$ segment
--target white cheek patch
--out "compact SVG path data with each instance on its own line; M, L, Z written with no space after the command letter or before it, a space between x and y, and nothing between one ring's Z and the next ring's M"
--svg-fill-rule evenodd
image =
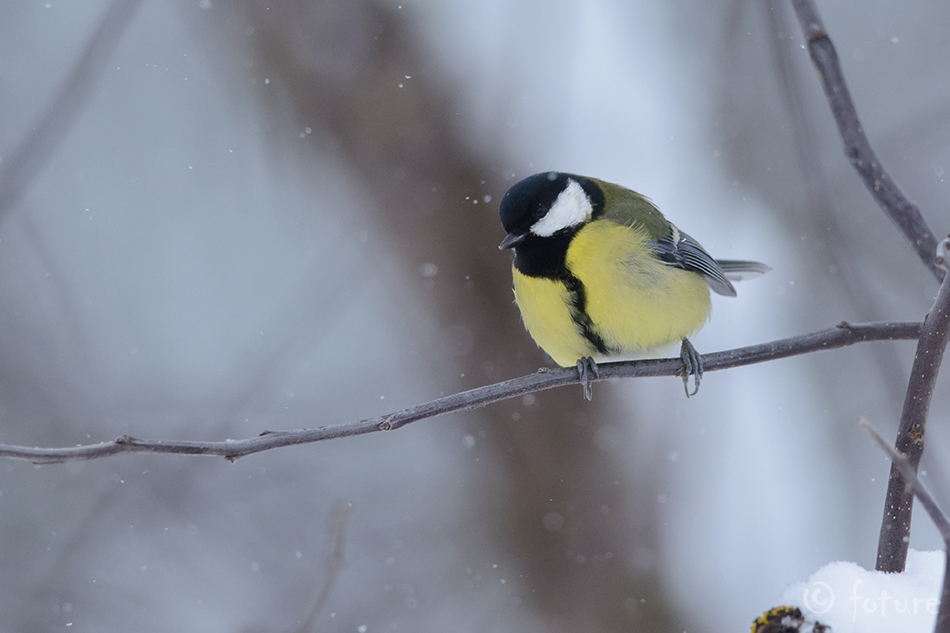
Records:
M541 237L548 237L563 229L586 222L591 218L593 209L589 198L579 183L572 179L568 179L568 183L566 187L559 195L547 213L531 227L530 232Z

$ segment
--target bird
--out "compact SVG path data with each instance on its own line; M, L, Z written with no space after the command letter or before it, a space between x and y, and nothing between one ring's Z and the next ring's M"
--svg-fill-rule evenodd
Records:
M590 381L598 377L597 360L638 355L679 342L687 398L697 393L703 372L702 359L689 340L706 323L711 311L710 291L734 298L737 292L731 281L755 277L772 269L759 261L714 260L697 241L673 225L648 198L630 189L598 179L565 172L551 171L531 175L510 187L499 202L499 215L506 234L498 249L514 249L512 269L514 296L526 329L538 345L561 367L576 367L587 400L591 397ZM694 392L689 391L689 376L694 378Z
M753 622L750 633L831 633L831 627L816 620L813 614L804 614L798 607L782 606L767 611Z

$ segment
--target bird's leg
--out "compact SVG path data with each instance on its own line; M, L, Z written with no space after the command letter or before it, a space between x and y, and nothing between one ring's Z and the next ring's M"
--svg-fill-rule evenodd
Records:
M582 357L577 362L577 366L578 376L584 390L584 396L589 402L592 397L592 390L590 382L591 378L599 378L599 373L597 365L592 357Z
M680 357L684 364L684 370L683 379L686 396L689 397L697 394L703 373L703 366L702 357L688 340L684 338L681 346ZM690 393L688 386L689 377L691 373L694 377L694 391Z

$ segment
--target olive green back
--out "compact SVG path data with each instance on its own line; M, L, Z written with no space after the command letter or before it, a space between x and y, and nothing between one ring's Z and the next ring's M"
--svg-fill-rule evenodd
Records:
M605 196L606 217L618 223L629 226L636 224L643 225L653 239L657 239L668 234L670 230L669 223L655 205L647 198L636 192L619 185L591 178L595 182L600 186Z

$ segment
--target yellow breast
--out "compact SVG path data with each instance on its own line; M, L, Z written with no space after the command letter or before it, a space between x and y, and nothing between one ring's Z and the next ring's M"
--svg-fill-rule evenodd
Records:
M663 264L654 258L647 247L648 237L643 229L627 227L608 221L597 221L583 227L571 242L567 253L566 266L583 287L584 307L594 330L617 355L641 353L650 349L675 343L693 334L702 327L710 313L709 289L701 275ZM583 356L597 356L596 350L584 336L572 316L574 300L562 281L528 277L514 269L515 295L527 329L536 342L561 366L572 366Z
M561 366L573 366L580 357L596 355L596 350L581 334L577 324L573 321L571 309L572 300L563 282L551 279L526 276L513 267L513 275L515 298L520 309L525 326L537 344Z

